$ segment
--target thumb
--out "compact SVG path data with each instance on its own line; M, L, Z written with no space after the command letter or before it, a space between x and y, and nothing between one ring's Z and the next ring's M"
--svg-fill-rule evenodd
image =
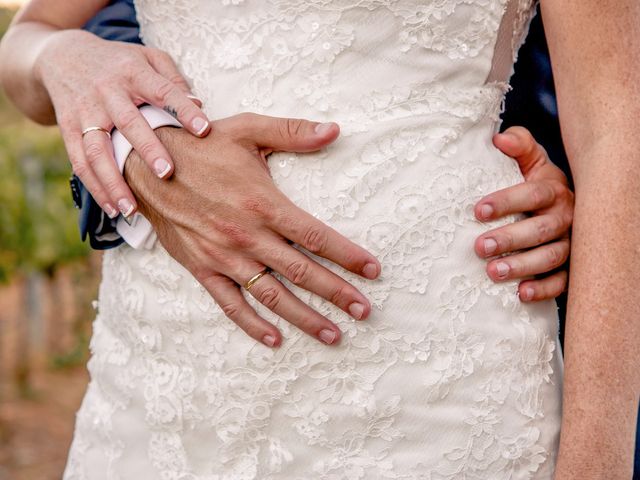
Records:
M518 164L523 175L525 176L535 168L540 166L545 163L548 159L546 151L534 138L530 132L525 127L511 127L501 134L495 135L493 139L494 145L505 154L513 158Z
M272 117L255 114L242 114L234 117L242 137L259 147L275 151L306 152L316 151L332 143L339 136L340 128L336 123L319 123L301 119Z

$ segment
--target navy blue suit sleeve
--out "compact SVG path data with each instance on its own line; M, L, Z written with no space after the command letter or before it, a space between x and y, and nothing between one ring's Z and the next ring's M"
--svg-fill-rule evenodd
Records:
M92 248L102 250L116 247L124 242L116 230L115 223L104 213L91 196L77 176L73 175L70 182L74 201L76 206L79 210L79 222L80 234L83 241L88 237ZM113 1L85 25L84 29L108 40L142 44L139 35L139 26L137 22L134 5L132 0Z

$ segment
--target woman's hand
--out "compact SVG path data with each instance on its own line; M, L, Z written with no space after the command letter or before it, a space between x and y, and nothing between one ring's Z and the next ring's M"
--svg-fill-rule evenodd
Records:
M101 208L112 218L121 213L127 218L136 211L136 201L119 171L114 159L110 139L104 131L97 130L82 134L88 127L99 127L109 132L115 126L129 141L156 175L161 178L169 178L173 170L172 158L137 109L140 104L148 103L164 109L179 120L189 132L198 137L206 136L210 130L209 121L200 109L201 103L190 94L190 88L169 56L162 51L138 45L103 40L92 34L78 30L67 30L54 33L39 54L35 63L35 74L47 90L54 107L58 123L75 173L83 182Z
M486 232L475 241L475 252L483 258L494 258L487 264L487 274L496 282L551 273L541 278L523 281L519 287L519 298L526 302L543 300L556 297L567 288L567 270L556 271L568 260L570 248L569 233L573 218L574 196L562 171L550 161L543 147L539 145L528 131L521 127L514 127L494 137L494 145L504 153L517 161L525 178L525 182L489 195L477 203L475 209L476 217L482 221L491 221L510 214L529 213L529 218Z
M296 244L306 251L325 258L367 279L376 279L382 270L375 257L291 202L272 181L265 156L273 151L307 152L316 151L333 142L340 132L337 125L248 114L242 114L212 123L216 134L199 141L180 129L170 128L159 129L157 133L174 156L177 174L167 183L151 176L134 151L127 161L124 174L140 202L140 210L153 225L160 241L167 251L203 285L227 316L252 337L271 347L281 344L281 335L276 326L259 316L238 288L267 266L295 285L328 300L357 320L366 319L372 309L370 303L355 287L292 245ZM273 275L264 275L250 288L249 293L277 315L325 344L336 344L340 338L340 330L336 325L300 300Z

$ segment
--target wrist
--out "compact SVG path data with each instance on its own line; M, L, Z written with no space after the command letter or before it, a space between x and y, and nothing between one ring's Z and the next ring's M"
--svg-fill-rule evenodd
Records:
M163 185L166 180L162 180L157 177L145 163L137 151L132 150L127 157L124 164L123 175L125 179L139 203L139 210L144 216L149 216L151 210L150 206L155 204L153 199L154 194L158 193L158 187ZM191 135L183 129L170 126L161 126L154 130L155 134L163 144L175 162L175 156L179 154L176 147L179 137Z
M69 55L68 45L80 42L86 44L90 37L96 36L81 30L73 29L71 30L52 30L42 42L40 47L35 54L35 59L33 65L33 76L34 80L49 92L49 89L47 85L48 81L55 80L60 71L60 65L57 59L59 55Z

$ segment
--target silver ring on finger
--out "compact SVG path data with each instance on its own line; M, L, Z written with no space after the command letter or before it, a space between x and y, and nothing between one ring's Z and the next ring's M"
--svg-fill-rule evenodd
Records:
M257 282L265 275L270 273L271 270L268 266L261 271L256 274L247 281L244 285L245 290L249 291L253 285Z
M91 132L95 131L99 131L105 133L110 140L111 136L111 132L106 129L102 127L98 126L92 126L85 128L82 132L83 139L85 135Z

